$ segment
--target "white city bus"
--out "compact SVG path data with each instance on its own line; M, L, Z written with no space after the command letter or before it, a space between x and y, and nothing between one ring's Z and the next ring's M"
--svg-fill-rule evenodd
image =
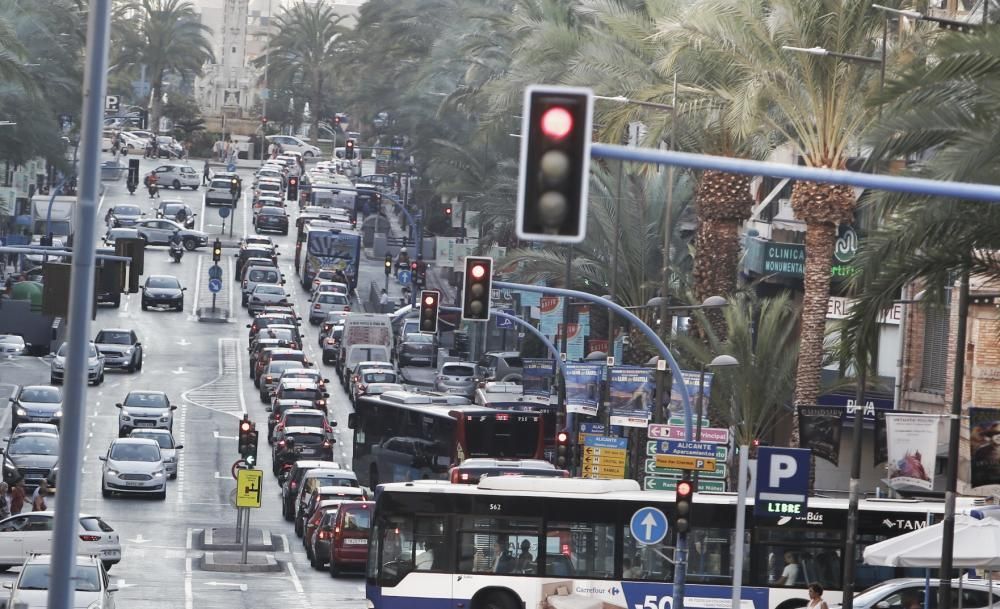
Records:
M674 532L656 545L641 545L629 529L632 516L643 507L656 506L674 523L674 493L670 491L641 491L635 481L512 477L485 478L476 486L433 481L387 484L379 487L367 569L367 596L373 609L671 609ZM748 505L742 597L742 609L793 609L807 605L806 585L815 581L828 590L825 599L830 605L841 601L847 499L810 497L805 516L756 517ZM685 607L730 607L736 495L726 493L696 493L692 507L689 562L685 598ZM944 502L863 498L859 513L858 558L865 546L940 520ZM895 577L923 576L923 571L864 566L856 559L856 590ZM976 503L962 497L958 509L969 509ZM796 577L781 577L794 571Z

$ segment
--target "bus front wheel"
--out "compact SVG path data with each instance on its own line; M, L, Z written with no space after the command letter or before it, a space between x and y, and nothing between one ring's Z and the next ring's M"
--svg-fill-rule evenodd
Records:
M473 600L471 604L471 609L521 609L523 606L510 591L494 589L492 590L487 589L480 592Z

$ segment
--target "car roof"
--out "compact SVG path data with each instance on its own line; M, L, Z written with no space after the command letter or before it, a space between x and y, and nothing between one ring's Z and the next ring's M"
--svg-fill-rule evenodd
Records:
M96 556L85 554L78 554L76 557L76 566L97 566L99 558ZM25 563L26 564L50 564L51 560L51 554L30 554Z
M476 364L471 362L446 362L442 364L442 368L448 366L457 366L475 368Z
M131 329L121 328L103 328L98 331L98 333L103 332L124 332L128 333L131 332Z
M126 399L130 395L134 393L152 395L162 395L166 397L166 392L157 390L138 389L134 389L129 391L126 395Z
M361 495L365 493L363 489L356 487L330 486L322 486L317 488L317 492L321 494L334 493L341 493L353 495Z
M173 279L179 281L177 277L173 275L160 274L158 275L151 275L147 276L147 280L156 278L157 279Z
M128 437L124 438L118 438L113 440L111 444L130 444L149 445L153 445L159 447L158 443L154 440L146 438L135 438Z
M294 412L296 414L305 414L321 416L325 416L325 413L321 410L311 408L295 409ZM294 411L286 411L285 414L287 414ZM307 400L297 400L299 401L310 402ZM291 427L287 429L294 429L294 427Z

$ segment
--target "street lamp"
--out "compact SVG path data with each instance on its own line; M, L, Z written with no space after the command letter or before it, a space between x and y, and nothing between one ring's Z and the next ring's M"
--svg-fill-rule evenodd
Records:
M870 5L876 9L885 12L916 20L930 21L937 24L943 28L963 32L973 31L977 28L977 24L970 23L927 15L914 10L902 9L897 9L877 4ZM984 17L983 22L986 22L987 7L989 3L984 1Z

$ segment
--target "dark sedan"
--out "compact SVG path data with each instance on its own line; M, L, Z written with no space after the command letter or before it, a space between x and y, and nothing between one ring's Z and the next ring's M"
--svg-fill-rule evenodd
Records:
M399 344L397 358L400 366L408 366L418 362L430 366L436 366L436 360L437 343L435 335L411 332L407 334L401 343Z
M268 231L275 231L287 236L289 229L289 222L287 214L284 209L279 207L266 206L261 208L254 217L253 221L255 232Z
M163 307L172 308L178 311L184 311L184 292L186 288L182 287L177 277L166 275L150 275L142 287L141 309L145 311L150 307Z
M132 204L120 204L114 206L111 210L111 226L108 228L130 227L134 226L137 222L143 219L144 213L139 206Z
M13 395L9 398L11 406L11 428L12 432L21 422L33 422L48 423L59 425L62 419L62 396L61 391L58 387L41 385L32 385L21 387L16 387Z
M195 225L194 217L197 215L190 206L180 201L162 201L156 211L156 217L175 221L188 229L193 229Z

